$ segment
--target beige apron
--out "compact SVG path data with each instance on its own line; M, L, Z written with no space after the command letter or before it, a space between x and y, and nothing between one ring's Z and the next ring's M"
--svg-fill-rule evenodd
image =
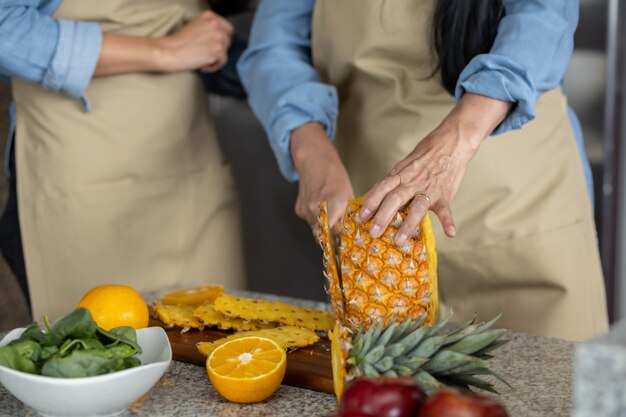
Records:
M470 165L452 207L458 231L455 239L444 238L439 223L435 223L438 240L440 290L443 301L454 310L457 319L464 319L476 313L483 320L504 311L499 325L520 331L569 339L585 339L607 329L605 297L592 214L576 144L566 111L567 103L560 89L543 94L537 104L537 118L520 130L487 139ZM364 193L412 150L418 142L438 125L454 106L454 100L442 87L439 75L430 77L437 62L430 43L435 0L317 0L313 25L313 55L315 65L324 80L338 87L340 99L337 145L357 194Z
M243 267L237 199L231 173L220 152L201 82L193 72L166 75L146 73L104 77L93 79L85 95L91 102L91 111L85 114L79 101L29 83L14 81L13 92L17 107L17 156L19 212L34 319L39 319L45 314L55 317L73 309L84 292L100 283L125 283L145 292L178 283L217 283L236 288L243 286ZM54 17L98 21L103 31L134 35L161 36L171 33L206 7L205 1L196 0L65 0Z

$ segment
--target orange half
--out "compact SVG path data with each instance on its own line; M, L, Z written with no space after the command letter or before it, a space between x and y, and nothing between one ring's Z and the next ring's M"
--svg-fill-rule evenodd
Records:
M209 378L217 391L229 401L241 403L249 403L262 401L270 397L278 388L281 384L285 374L287 361L285 350L271 339L260 337L250 336L228 342L216 348L207 359L206 365Z

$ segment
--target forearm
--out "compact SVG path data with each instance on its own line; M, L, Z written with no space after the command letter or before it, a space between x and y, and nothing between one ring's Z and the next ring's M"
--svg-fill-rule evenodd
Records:
M290 181L298 181L298 175L295 169L290 150L290 141L295 135L296 129L309 122L318 122L325 130L325 140L334 136L338 106L337 92L335 88L322 82L311 61L311 22L315 0L273 0L260 2L252 28L248 49L238 62L238 70L247 92L249 102L255 114L263 125L283 176Z
M101 76L134 72L169 72L188 71L198 69L205 71L215 71L222 67L227 61L227 51L230 46L233 29L233 25L223 18L210 11L204 11L196 16L182 28L174 33L159 38L127 36L116 34L104 34L102 45L94 76Z
M442 122L436 130L446 133L448 132L453 133L444 137L457 138L460 151L465 153L469 159L475 154L483 140L490 135L493 131L507 116L513 107L514 103L466 92L454 108Z
M477 147L507 116L515 104L509 101L499 100L478 94L466 93L461 99L450 113L444 120L442 125L454 126L466 135L470 145Z
M103 37L102 47L95 71L94 76L102 76L134 72L155 71L163 70L166 59L166 54L163 45L163 38L137 37L106 33Z
M305 171L308 164L319 158L324 159L335 159L339 160L339 156L332 142L328 137L324 128L320 123L314 122L307 123L293 130L291 136L290 147L290 151L296 170L300 176Z

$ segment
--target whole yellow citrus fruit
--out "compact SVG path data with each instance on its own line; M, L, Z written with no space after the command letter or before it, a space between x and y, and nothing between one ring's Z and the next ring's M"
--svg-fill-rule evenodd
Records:
M273 340L255 336L248 336L225 343L216 348L207 359L206 365L209 378L217 391L229 401L241 403L249 403L262 401L270 397L278 388L281 384L286 371L287 360L285 350Z
M123 285L101 285L93 288L85 294L79 302L78 307L86 308L91 314L98 326L108 330L115 327L124 326L130 326L136 329L147 327L149 319L149 313L147 305L141 296L134 288Z

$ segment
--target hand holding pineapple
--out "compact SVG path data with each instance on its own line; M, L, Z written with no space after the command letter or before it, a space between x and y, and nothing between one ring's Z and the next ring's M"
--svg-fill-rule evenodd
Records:
M315 235L317 236L319 205L321 201L327 201L328 207L328 215L331 228L340 228L342 217L348 200L353 197L353 190L346 170L332 142L325 132L321 124L317 123L308 123L294 130L290 144L292 157L297 171L300 177L298 195L295 210L297 215L306 221L313 229Z

